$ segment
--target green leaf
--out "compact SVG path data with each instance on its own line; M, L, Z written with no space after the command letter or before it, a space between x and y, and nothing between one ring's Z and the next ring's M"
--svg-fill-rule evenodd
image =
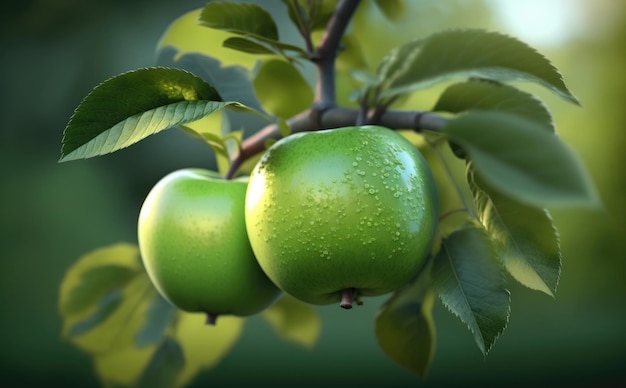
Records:
M262 44L250 39L241 37L233 37L227 39L223 42L223 46L232 49L251 54L262 55L273 55L277 53L273 50L268 48Z
M452 30L434 34L424 39L411 41L393 50L381 63L378 73L383 91L381 97L391 97L428 87L436 83L457 77L477 77L503 81L530 81L542 85L568 101L578 105L578 101L567 88L560 74L548 59L524 43L512 37L495 32L490 32L478 29L467 29L465 30Z
M91 315L84 319L73 324L67 331L68 338L75 337L87 333L103 322L115 312L122 302L122 295L121 290L115 289L103 296L100 301L97 302L97 308Z
M202 120L190 124L178 127L188 134L203 141L209 145L215 154L219 172L221 176L225 176L231 164L231 155L240 150L242 143L243 131L232 131L223 135L215 133L224 131L215 131L215 128L211 129L207 129L205 125L200 125Z
M61 284L59 305L63 322L63 333L65 338L82 350L93 355L96 370L102 380L117 385L132 385L136 380L156 349L156 345L144 343L142 348L136 346L136 336L142 331L150 331L155 343L160 341L156 336L155 330L147 328L153 324L147 321L150 309L158 295L146 274L140 259L137 246L129 244L117 244L94 250L81 257L67 272ZM89 295L84 298L75 296L83 292ZM93 282L94 288L89 288L85 281Z
M211 2L206 5L202 11L199 18L199 24L203 25L207 27L234 33L236 34L257 36L273 40L278 40L279 36L277 27L271 15L261 7L255 4L247 3L224 2L220 1L218 2Z
M405 0L376 0L375 3L378 8L388 20L393 21L400 19L405 12L406 8Z
M155 67L141 69L121 74L106 81L95 88L80 104L71 118L64 132L61 161L65 161L92 157L116 151L133 144L148 136L169 128L195 121L223 108L246 110L245 106L235 102L223 102L215 89L200 78L188 72L178 69Z
M556 135L545 130L544 126L524 118L502 112L486 111L472 111L448 121L442 132L451 141L459 145L467 153L475 168L490 186L515 199L529 206L541 207L582 206L598 207L600 202L597 193L588 173L578 158Z
M253 82L255 91L265 110L278 117L283 118L289 118L305 110L312 104L314 97L313 93L309 85L296 68L291 64L282 60L272 59L262 63Z
M138 381L153 358L158 348L157 345L139 348L129 344L119 344L108 351L92 353L96 373L101 381L103 386L114 387L126 387L137 386Z
M253 41L255 40L270 45L278 53L285 51L292 51L303 58L307 58L307 53L300 47L279 41L278 29L271 15L261 7L255 4L247 3L219 2L210 2L205 6L200 15L199 20L199 24L207 27L224 31L243 36L245 41L239 40L233 41L226 38L225 45L234 45L237 50L244 51L248 49L247 53L264 54L269 53L260 47L264 46ZM260 50L262 52L254 52Z
M544 103L533 95L522 91L514 87L496 82L484 80L471 80L466 82L452 85L445 90L439 98L433 110L454 113L459 113L471 110L493 110L504 112L531 120L546 127L551 132L555 131L552 117Z
M116 303L116 309L107 315L107 319L99 321L97 325L91 326L89 331L70 337L71 342L83 350L90 353L103 353L126 347L135 346L135 337L146 325L147 311L157 293L147 276L143 273L142 276L135 278L122 289L121 301Z
M310 31L311 32L325 28L329 20L337 6L339 0L318 0L314 1L304 0L282 0L284 4L288 7L288 13L291 20L296 27L302 32Z
M254 93L251 80L250 71L244 67L239 65L226 65L218 59L199 53L189 53L180 55L179 52L169 47L161 50L157 60L162 66L183 69L201 78L207 83L215 88L218 92L220 97L225 101L237 101L255 110L260 110L262 109Z
M140 260L137 245L119 243L108 247L100 248L86 254L68 270L61 284L60 301L61 313L64 325L64 332L68 339L87 352L100 353L115 348L118 343L133 343L134 333L145 325L146 312L157 296L157 292L152 286ZM82 306L80 310L68 309L71 301L77 300L75 295L85 290L84 279L93 279L95 284L100 284L99 290L105 290L98 299L92 296L88 299L91 304ZM126 267L127 271L113 271L121 275L118 279L113 278L110 268ZM104 279L97 278L97 274L102 274ZM108 287L102 287L106 279Z
M307 32L308 28L308 24L307 15L306 11L308 7L304 1L298 0L281 0L287 8L289 17L291 21L295 26L302 34ZM319 3L317 2L307 2L310 3Z
M491 242L483 229L473 226L466 226L453 233L442 241L441 249L435 259L432 276L434 285L443 304L466 324L472 333L479 348L486 355L497 338L504 330L508 322L510 307L510 297L500 265L497 259Z
M547 210L526 206L504 195L488 186L474 170L470 163L467 170L467 177L469 185L473 193L480 220L485 227L494 243L499 256L509 273L522 284L532 289L539 290L551 296L555 294L559 279L561 267L561 255L558 234Z
M70 338L83 334L104 321L118 308L121 301L123 289L138 278L142 277L143 268L138 258L139 253L136 246L128 244L117 244L109 247L94 250L81 257L66 273L60 286L59 309L64 322L64 334Z
M202 12L202 7L186 13L170 23L164 31L157 44L157 57L162 57L164 52L177 51L176 58L188 55L197 55L210 57L218 61L226 68L240 67L246 70L251 70L256 66L257 58L248 54L236 51L223 47L222 42L227 39L237 35L228 32L210 28L200 25L198 21ZM239 101L247 105L244 100L230 99L225 94L221 96L227 101ZM157 60L158 65L165 65ZM212 81L205 79L212 85ZM179 67L168 65L170 67Z
M240 336L245 320L241 318L232 316L220 316L216 326L206 326L204 314L192 314L179 312L173 337L181 346L185 360L185 365L176 382L175 386L186 386L200 372L214 366L227 355Z
M309 23L311 31L315 31L322 30L326 29L329 21L333 15L339 3L339 0L318 0L313 2L307 1L310 6L308 13L309 17Z
M311 306L285 294L276 302L271 306L262 312L262 316L274 329L282 338L307 348L311 348L316 344L320 334L321 328L321 322L317 313Z
M134 338L134 344L138 347L145 347L159 343L163 338L167 330L174 320L178 309L161 296L157 294L150 304L146 312L146 318L143 326L136 334Z
M204 315L185 313L175 308L159 295L143 268L136 245L118 244L98 249L85 255L69 269L62 283L59 305L62 313L65 336L75 345L93 356L96 371L105 386L182 386L187 384L202 370L213 366L226 355L240 336L244 320L236 317L222 316L218 325L210 328L204 324ZM98 286L99 290L107 290L101 298L89 297L91 305L87 305L72 295L81 290L88 290L84 285L85 279L93 279L99 284L105 284L97 275L97 268L103 268L103 277L110 279L110 287ZM135 271L135 275L123 282L113 276L111 271L112 267L126 267Z
M137 274L137 268L128 267L123 265L112 264L110 265L104 265L86 269L80 273L80 280L63 301L60 309L62 314L79 314L100 301L104 296L128 282L131 278Z
M144 370L136 386L143 388L160 388L158 387L169 388L175 386L174 384L179 377L185 365L185 360L182 347L171 337L166 337L159 346L146 368Z
M436 340L435 326L432 314L435 294L429 289L430 273L431 265L413 282L407 286L395 292L391 298L382 306L376 318L375 334L380 347L393 361L406 368L421 377L425 378L434 356Z
M227 146L225 138L211 133L202 133L201 136L212 149L215 152L219 173L224 177L229 168L231 163L231 160L228 146Z

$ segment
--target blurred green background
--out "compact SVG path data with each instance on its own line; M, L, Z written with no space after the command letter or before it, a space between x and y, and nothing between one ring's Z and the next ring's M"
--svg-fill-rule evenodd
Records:
M408 372L391 362L378 348L373 335L373 316L385 298L368 299L365 306L347 313L334 307L319 308L324 325L319 345L311 352L279 340L262 320L252 317L235 349L215 369L201 374L193 386L212 383L281 382L291 386L294 382L388 385L415 384L426 386L448 383L559 384L578 383L595 386L626 383L626 310L625 306L626 190L623 155L626 144L626 3L620 0L513 0L475 1L422 1L427 17L421 18L423 30L435 30L442 26L480 26L513 34L540 50L561 70L570 88L583 104L580 109L540 90L535 90L553 111L560 136L583 158L600 190L607 211L570 210L553 211L562 238L563 270L556 299L523 288L511 280L512 306L511 322L486 359L481 355L467 329L438 303L435 308L438 346L428 380L417 382ZM4 95L0 107L3 127L0 131L0 301L0 386L98 386L89 357L61 339L61 322L57 309L58 287L65 271L78 257L94 248L121 241L136 242L135 223L143 198L158 179L175 168L193 166L210 167L214 163L204 146L176 131L166 131L126 150L97 159L57 164L63 128L78 103L98 83L121 72L154 64L154 48L169 23L182 14L206 4L202 1L136 0L8 0L0 5L0 41L3 49L0 82Z

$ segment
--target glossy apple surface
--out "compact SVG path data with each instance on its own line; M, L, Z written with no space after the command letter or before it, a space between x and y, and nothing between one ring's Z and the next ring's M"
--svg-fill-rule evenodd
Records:
M244 218L244 204L247 179L226 181L211 171L200 169L185 169L170 173L157 183L148 195L141 209L138 224L138 238L141 255L149 277L160 293L173 304L185 311L207 313L211 321L215 316L226 314L244 316L253 314L260 311L272 303L280 292L264 274L255 259L247 237Z
M311 304L329 304L342 300L341 307L350 308L352 300L360 296L374 296L391 292L409 281L419 270L430 251L438 219L438 195L429 167L419 151L400 134L383 127L366 126L293 134L272 145L255 166L250 177L246 199L246 224L251 244L260 265L273 282L289 294Z

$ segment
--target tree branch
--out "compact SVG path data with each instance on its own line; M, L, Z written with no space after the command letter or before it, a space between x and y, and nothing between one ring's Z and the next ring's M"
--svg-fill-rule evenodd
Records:
M335 65L338 49L348 24L361 1L359 0L342 0L337 7L333 15L327 25L324 36L323 36L314 61L317 65L318 73L318 85L316 101L318 108L322 110L335 105Z
M320 112L315 109L311 109L287 121L292 133L330 129L350 126L354 126L361 113L360 109L336 107L332 107ZM381 114L373 124L379 125L395 130L413 130L417 132L427 131L438 131L447 123L447 119L429 112L419 111L410 111L388 110ZM226 176L227 180L234 177L237 171L245 160L265 150L265 145L268 140L279 140L281 136L277 124L270 124L243 141L240 151L234 155L230 168Z
M317 66L318 72L317 93L315 102L310 109L287 121L292 133L302 132L353 126L361 122L380 125L394 130L403 129L418 131L428 130L437 131L446 124L447 120L431 113L419 111L394 111L385 110L389 106L380 107L368 115L365 104L361 109L344 108L336 106L335 75L335 63L341 39L361 0L341 0L334 13L328 22L326 30L316 53L311 59ZM238 153L233 156L230 168L226 175L227 179L233 178L244 161L264 151L268 140L279 140L281 136L278 126L275 122L265 127L250 137L244 140Z

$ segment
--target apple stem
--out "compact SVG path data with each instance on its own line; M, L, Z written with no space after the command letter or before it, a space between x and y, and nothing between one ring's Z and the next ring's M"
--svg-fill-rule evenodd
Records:
M340 307L344 308L345 309L352 309L353 293L354 289L352 288L346 288L341 291L341 298Z
M216 323L216 322L218 315L213 313L207 313L206 316L206 322L205 320L206 325L214 326Z

